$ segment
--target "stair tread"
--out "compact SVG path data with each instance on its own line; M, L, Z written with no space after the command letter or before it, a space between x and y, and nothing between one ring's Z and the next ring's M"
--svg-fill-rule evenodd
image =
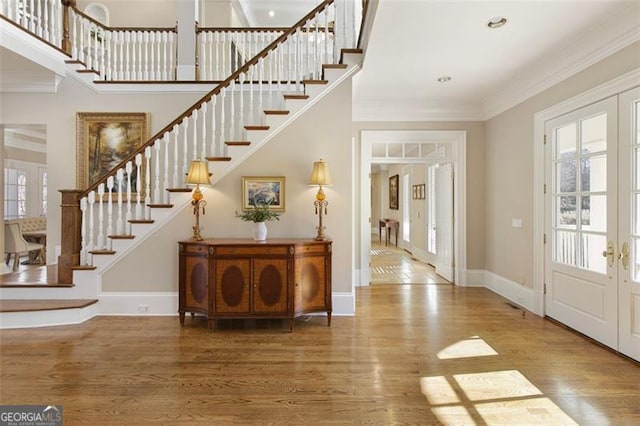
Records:
M167 188L166 190L169 192L177 192L175 193L184 192L190 192L193 190L189 188L184 187L186 188Z
M99 72L99 71L92 69L80 69L82 70L77 70L78 73L93 73L97 75L101 74Z
M285 94L283 95L285 100L304 100L309 99L310 96L305 94Z
M127 221L130 223L135 224L150 224L154 223L154 220L144 219L132 219Z
M49 310L72 309L83 308L94 304L99 301L96 299L40 299L26 300L22 299L10 300L0 300L0 312L19 312L42 311Z
M324 64L323 63L322 68L327 69L346 69L348 66L348 64L344 64L338 63L340 64Z
M266 125L248 125L244 126L246 130L269 130L270 127Z
M247 146L251 144L251 142L249 141L227 141L226 140L225 145L230 146Z
M123 234L121 235L108 235L107 238L124 240L125 239L134 239L135 237L135 235L131 235Z
M208 161L217 162L226 162L231 161L231 157L206 157L207 162Z
M317 85L328 84L328 81L326 80L302 80L302 83L306 85Z
M111 255L116 253L117 252L113 250L109 250L103 249L105 250L93 250L89 251L90 254L99 255Z
M291 112L287 110L264 110L264 113L267 115L287 115Z
M153 208L172 208L173 206L173 204L163 204L157 203L159 204L147 204L148 207Z
M70 269L74 271L77 270L93 270L97 269L97 267L92 265L74 265L76 266L71 266Z

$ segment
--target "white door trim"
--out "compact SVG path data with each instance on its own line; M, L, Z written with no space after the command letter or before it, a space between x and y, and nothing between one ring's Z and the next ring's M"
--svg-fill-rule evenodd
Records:
M534 313L541 316L545 316L544 295L544 234L545 230L544 217L544 184L545 180L544 145L545 122L551 119L633 88L637 86L640 79L640 68L639 68L612 80L539 112L534 115L534 124L533 147L534 159L533 192L534 196L533 203L534 208L533 215L533 278L534 304L533 309Z
M369 286L369 276L370 252L370 228L377 224L370 224L368 219L371 217L370 184L369 174L372 163L382 163L431 164L442 161L452 161L454 166L454 213L455 217L454 230L454 252L456 285L465 285L467 259L466 252L467 248L466 205L466 154L467 132L462 130L362 130L361 134L360 155L360 204L358 213L360 218L360 263L357 267L361 270L359 286ZM414 158L403 158L373 159L372 154L373 144L382 141L389 143L434 143L451 145L451 155L444 159L432 157Z

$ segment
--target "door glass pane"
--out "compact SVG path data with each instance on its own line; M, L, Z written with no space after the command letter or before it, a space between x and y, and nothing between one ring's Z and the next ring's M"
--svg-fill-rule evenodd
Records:
M577 188L577 181L576 177L577 173L577 160L569 160L567 161L561 161L557 163L556 167L557 179L556 178L557 186L556 191L564 193L569 192L576 192Z
M560 196L556 198L556 222L555 226L564 228L568 227L574 229L576 228L576 196Z
M633 280L637 282L640 281L640 238L634 237L632 239L632 244L630 256L631 260L630 259L631 276Z
M576 232L556 230L555 233L554 243L555 243L554 261L568 265L575 266L576 264L576 238L577 234Z
M606 132L607 134L607 115L606 113L581 121L581 134L582 154L592 153L606 151L607 147Z
M640 148L636 147L634 150L634 174L635 176L634 181L634 185L633 189L635 190L639 190L640 188L640 170L638 170L638 166L640 163Z
M591 234L583 233L581 236L581 244L580 267L595 272L606 273L607 263L607 257L602 256L602 252L606 250L606 236L604 235Z
M556 150L555 155L555 159L565 158L568 156L575 156L577 149L577 140L576 123L571 123L567 125L556 129L555 132L555 146Z
M581 191L585 192L589 191L596 192L602 192L606 191L607 179L606 155L600 155L591 157L583 158L581 162L581 170L580 174L581 182Z
M606 195L590 195L590 196L581 196L581 221L582 229L586 231L593 231L606 232L607 226L607 216L606 205L607 199Z
M633 195L632 201L633 205L632 226L632 234L640 236L640 194L637 193Z

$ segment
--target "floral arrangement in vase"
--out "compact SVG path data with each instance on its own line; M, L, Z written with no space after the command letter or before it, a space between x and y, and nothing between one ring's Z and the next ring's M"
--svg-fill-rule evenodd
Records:
M270 221L279 220L279 213L276 212L270 209L271 199L269 202L257 203L252 204L251 208L240 213L236 211L236 217L237 217L244 221L254 223L254 230L253 232L254 240L261 241L265 240L267 234L266 221Z

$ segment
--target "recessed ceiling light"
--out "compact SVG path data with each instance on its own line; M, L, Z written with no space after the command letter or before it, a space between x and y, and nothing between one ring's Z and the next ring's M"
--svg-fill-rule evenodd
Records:
M275 12L272 10L271 9L268 13L268 14L270 17L274 17L275 16Z
M449 76L442 76L437 79L437 81L441 83L445 83L451 81L451 77Z
M506 18L502 16L498 16L491 19L486 23L487 27L491 29L495 29L499 28L503 26L507 23L507 19Z

